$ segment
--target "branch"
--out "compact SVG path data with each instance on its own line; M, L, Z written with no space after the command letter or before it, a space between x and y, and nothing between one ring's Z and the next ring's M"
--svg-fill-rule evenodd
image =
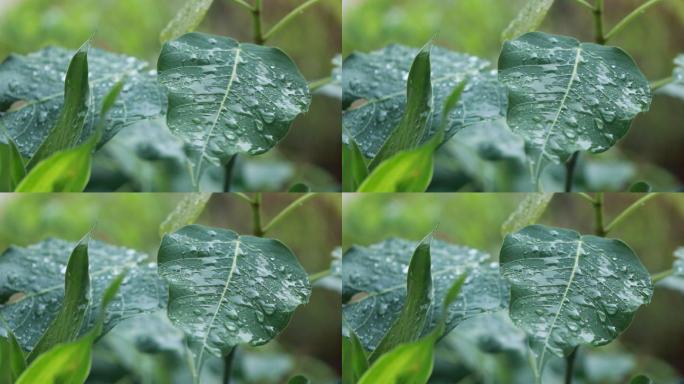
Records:
M315 193L309 193L302 196L293 202L288 206L284 209L265 226L263 228L262 232L265 233L269 231L275 225L282 220L290 213L295 209L302 205L302 204L316 195Z
M652 193L644 196L637 201L631 205L626 209L607 226L605 228L605 232L608 233L613 229L620 223L642 206L649 200L658 195L654 193Z
M321 0L308 0L293 10L283 18L264 35L264 41L268 40L281 29L287 25L291 21L299 15L303 13L305 10L319 2Z
M605 36L605 40L607 41L627 26L631 22L646 11L649 8L663 0L649 0L637 8L620 21L617 25L610 30Z
M243 0L232 0L236 3L246 9L250 11L250 12L254 11L254 9L250 4Z

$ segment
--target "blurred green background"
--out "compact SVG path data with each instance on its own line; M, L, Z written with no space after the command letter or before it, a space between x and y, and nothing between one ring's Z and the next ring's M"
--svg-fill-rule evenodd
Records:
M0 251L11 245L26 246L51 236L76 241L94 226L93 238L116 245L133 248L148 253L154 261L160 241L159 226L185 194L139 194L0 194ZM296 373L304 373L317 383L335 382L340 370L340 301L338 292L315 287L309 303L298 309L287 328L276 340L262 347L239 349L236 366L237 383L277 383ZM341 243L341 203L339 194L323 194L316 196L294 211L267 235L282 241L292 249L308 273L312 274L327 269L331 262L331 252ZM231 229L243 234L251 234L251 209L243 200L229 194L217 194L213 196L197 223ZM160 382L142 379L149 356L141 356L137 366L113 370L112 366L123 365L126 356L119 356L105 348L105 343L100 343L105 352L96 355L93 376L104 376L110 379L101 382L137 383ZM299 196L275 193L263 195L263 218L267 221ZM126 354L135 354L133 348L129 345ZM184 368L184 364L178 362L177 367Z
M525 194L462 194L345 194L343 201L343 230L342 243L345 250L353 244L369 245L393 236L419 241L437 226L436 237L455 244L464 245L489 252L496 261L502 242L501 225L523 199ZM641 308L626 332L619 337L620 350L637 354L636 360L646 365L649 355L673 366L679 377L684 376L684 325L684 293L657 287L651 304ZM673 253L676 248L684 245L682 230L684 226L684 194L661 194L651 200L611 233L610 237L622 239L637 253L648 270L652 273L670 269L674 260ZM571 228L584 233L594 233L594 211L590 203L575 194L556 194L539 222L546 225ZM606 224L641 196L636 194L606 194ZM671 372L667 365L649 361L649 370L657 369L663 374ZM614 343L602 349L613 350L619 343Z
M0 62L10 53L30 53L49 45L56 45L75 49L93 35L93 47L134 56L148 61L154 69L160 49L159 33L185 2L178 0L0 0ZM267 154L251 158L241 157L236 177L236 190L283 191L296 182L305 181L317 190L336 190L340 177L341 151L340 147L341 123L340 100L331 93L321 92L314 96L310 110L295 121L287 137ZM299 67L307 80L312 81L330 76L333 58L341 51L341 4L339 0L325 0L310 8L271 40L268 44L279 47L289 54ZM96 164L90 190L136 190L151 191L190 190L185 182L170 180L179 172L185 177L186 169L159 161L151 161L131 164L130 152L121 158L115 152L115 148L105 147ZM230 0L215 0L199 30L203 32L229 36L242 41L251 41L252 19L248 12ZM266 0L264 4L264 29L267 30L291 10L301 4L303 0ZM265 178L249 178L255 168L269 176ZM216 178L222 178L222 172L217 172Z
M496 65L501 46L500 35L524 4L526 0L452 0L343 0L343 56L356 50L365 52L379 49L391 43L420 47L433 37L435 44L484 58ZM684 105L682 101L662 95L656 95L650 112L639 115L628 134L608 153L598 156L620 158L624 156L638 164L632 172L657 184L664 183L663 190L671 190L684 180L684 158L680 150L684 145ZM665 0L650 9L610 42L626 50L636 61L649 80L658 80L672 75L674 56L684 52L684 2L680 0ZM570 0L556 0L540 30L544 32L569 35L585 41L593 41L593 18L591 11ZM619 20L645 1L641 0L605 0L607 30L616 24ZM676 176L679 182L674 182L647 163L663 168ZM588 190L606 190L604 185L590 185ZM503 190L515 190L504 186Z

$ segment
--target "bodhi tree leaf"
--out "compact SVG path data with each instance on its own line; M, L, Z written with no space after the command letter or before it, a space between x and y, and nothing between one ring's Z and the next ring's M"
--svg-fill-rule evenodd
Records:
M535 168L534 175L537 179L545 162L563 163L576 151L604 152L615 144L628 130L632 120L638 113L649 110L651 95L649 83L629 55L620 49L589 43L582 43L573 38L536 32L532 32L505 43L499 59L499 79L508 89L509 100L508 113L508 123L512 131L525 139Z
M164 44L158 61L159 79L166 89L169 103L167 122L172 133L185 141L195 153L195 179L199 175L206 162L218 165L236 154L258 155L266 152L285 136L292 121L299 115L307 111L311 98L307 83L292 60L280 49L239 42L229 38L199 33L190 33Z
M502 41L514 38L524 33L535 30L543 21L548 11L554 3L554 0L528 0L527 2L515 18L502 33L501 39Z
M376 155L387 138L403 117L407 99L406 94L409 69L420 50L398 45L391 45L383 49L370 53L354 53L344 60L342 73L343 95L343 140L348 143L350 138L354 139L364 154L371 159ZM448 114L444 140L448 139L461 129L476 123L501 117L502 105L505 113L506 99L505 88L499 84L494 73L482 72L490 64L476 57L453 52L439 47L433 47L430 54L431 68L431 78L434 100L429 133L422 138L425 143L438 129L441 123L441 116L445 101L456 87L466 78L469 78L458 105Z
M510 233L518 231L524 227L535 223L543 214L554 195L553 193L530 193L525 195L524 199L520 203L516 209L505 221L501 228L501 232L504 236Z
M241 236L231 230L194 225L190 225L164 237L159 250L159 273L169 284L168 316L171 321L186 334L196 354L198 367L202 362L205 354L209 353L219 356L225 355L239 344L263 345L277 335L287 324L296 308L308 301L311 289L308 277L296 258L286 246L277 240L250 236Z
M24 349L30 351L59 311L64 295L64 276L69 255L76 245L71 242L55 239L49 239L25 248L11 246L0 257L0 319L4 319ZM91 279L91 302L82 331L91 328L99 309L99 300L110 281L122 270L127 269L127 274L105 322L105 330L110 329L120 321L138 314L154 311L166 304L166 289L157 275L155 265L145 263L148 256L133 250L114 246L102 242L91 240L89 244L89 272ZM0 320L0 332L6 326Z
M356 334L367 350L374 350L384 335L396 320L401 312L406 295L406 276L411 256L416 247L416 242L399 239L389 239L380 243L367 247L354 246L344 253L342 267L343 289L342 295L344 320ZM488 263L489 255L474 249L450 244L433 239L431 246L432 273L434 294L433 303L441 303L455 279L467 272L468 276L456 301L450 305L446 323L447 333L463 320L482 313L487 313L506 308L509 298L508 286L500 277L497 265ZM432 305L424 332L427 333L435 327L441 316L442 310L441 305Z
M562 357L570 353L576 346L587 344L598 346L609 343L626 329L637 309L650 301L653 291L650 275L633 251L622 241L581 234L572 230L536 225L532 225L506 237L500 253L501 273L511 286L510 316L514 323L530 336L530 345L537 355L538 366L542 367L552 354Z
M64 100L64 90L65 72L73 55L73 51L54 47L49 47L26 56L10 55L0 66L0 126L4 125L26 159L32 157L46 137L60 114ZM93 133L101 111L99 107L110 90L120 79L125 78L123 90L107 117L100 145L113 137L120 129L131 124L163 115L166 109L166 100L153 72L147 72L147 64L134 58L115 54L91 48L88 53L90 96L87 115L80 142L84 141Z

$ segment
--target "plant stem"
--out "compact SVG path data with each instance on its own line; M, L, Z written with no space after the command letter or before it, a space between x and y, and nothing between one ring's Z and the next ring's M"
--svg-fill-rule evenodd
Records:
M598 193L596 198L594 202L595 216L595 233L597 236L604 237L607 233L604 226L604 209L603 211L604 203L604 193Z
M265 40L262 29L262 0L257 0L252 10L253 26L253 39L255 44L259 45L263 45L265 42Z
M598 44L604 45L607 40L604 34L604 0L596 0L596 4L594 8L595 33L595 42Z
M234 357L237 347L234 347L224 358L224 368L223 383L226 384L230 384L231 380L231 373Z
M591 197L591 196L586 193L582 192L580 192L576 194L583 198L591 203L592 205L595 204L595 199Z
M253 228L252 232L254 236L258 237L262 237L265 232L262 227L261 222L261 208L262 198L261 193L256 193L254 198L251 202L252 214L252 220Z
M576 0L578 3L584 6L593 11L595 8L585 0Z
M651 82L650 86L652 91L654 91L667 85L673 82L674 78L671 76L669 77Z
M577 352L579 347L575 347L571 354L566 357L566 365L565 378L564 383L567 384L571 384L573 375L574 363L576 359Z
M299 15L303 13L305 10L319 2L321 0L308 0L293 10L283 18L264 35L263 39L264 41L268 40L291 21Z
M253 200L250 197L243 193L239 192L235 192L234 195L242 199L247 202L247 203L252 204Z
M579 156L579 151L576 151L566 163L565 165L566 167L565 192L572 192L572 187L575 170L576 166Z
M307 193L296 200L289 205L284 209L275 217L263 228L263 233L261 234L268 232L276 224L283 219L290 213L295 209L302 205L302 204L316 195L315 193Z
M660 0L648 0L629 14L614 26L605 36L605 41L610 40L614 35L618 33L623 29L631 22L646 11L649 8L657 4Z
M330 84L333 80L331 76L325 78L313 81L309 83L309 88L311 92L313 92L321 88L326 85Z
M233 0L233 2L234 2L251 12L255 9L250 5L250 4L243 0Z
M332 269L328 269L308 276L311 283L312 284L328 276L332 273Z
M237 154L232 156L228 162L224 167L224 183L223 192L230 192L230 187L232 182L233 174L237 157Z
M670 269L668 270L653 274L651 278L654 284L670 276L674 273L674 269Z
M652 193L644 196L631 205L620 214L611 222L605 227L605 233L608 233L638 209L642 206L649 200L658 195L654 193Z

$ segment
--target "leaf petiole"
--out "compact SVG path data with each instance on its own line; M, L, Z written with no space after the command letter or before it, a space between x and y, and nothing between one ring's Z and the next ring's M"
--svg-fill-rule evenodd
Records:
M263 40L267 41L288 24L288 23L301 14L307 9L312 6L319 2L321 0L309 0L297 7L284 17L263 36ZM260 0L257 1L260 2Z
M286 217L290 213L297 208L316 195L315 193L308 193L300 197L293 202L284 209L271 220L267 225L263 227L262 232L265 233L269 231L275 225Z
M654 284L670 276L674 273L674 272L673 268L668 270L656 273L652 275L651 276L651 280L652 280Z
M631 22L646 11L649 8L655 5L662 0L648 0L629 14L614 26L605 36L605 41L607 41L615 35L621 31Z
M309 88L311 92L313 92L333 82L333 78L330 76L325 78L324 78L310 82L309 84Z
M655 193L651 193L644 196L631 205L620 214L611 222L605 227L605 231L606 235L609 232L633 213L642 206L649 200L657 196Z
M667 85L673 82L674 78L671 76L669 77L651 82L650 86L652 91L654 91Z
M250 5L250 4L243 0L234 0L232 1L253 13L254 9L254 7Z
M309 279L311 284L313 284L318 281L328 276L332 273L332 269L326 269L326 270L309 275Z
M594 6L593 6L585 0L576 0L576 2L583 6L584 6L593 11L595 9Z

